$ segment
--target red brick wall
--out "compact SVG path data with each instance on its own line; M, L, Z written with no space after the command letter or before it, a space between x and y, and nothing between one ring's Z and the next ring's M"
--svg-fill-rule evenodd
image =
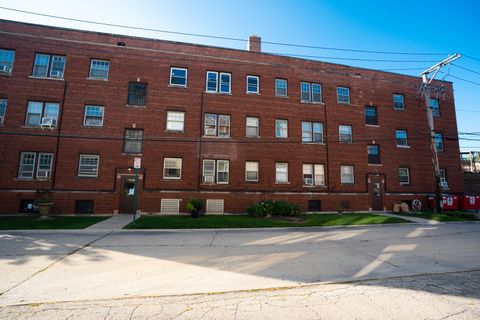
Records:
M352 210L368 210L370 206L366 175L379 173L385 176L384 204L388 209L396 199L421 198L433 191L433 185L426 115L418 90L419 78L327 63L290 58L252 52L36 26L0 20L1 30L8 33L0 34L2 48L16 49L13 76L0 76L0 96L8 98L5 124L0 127L1 163L0 180L0 212L8 213L18 210L20 198L33 195L22 190L50 189L60 212L72 213L75 199L95 198L95 212L110 213L118 209L119 183L115 173L132 165L134 156L122 154L124 129L134 127L144 129L142 167L146 170L139 200L139 210L158 213L162 196L184 199L182 209L189 197L224 198L226 212L243 212L250 202L268 198L289 200L298 203L305 211L308 199L321 199L323 210L334 210L342 199L349 199ZM89 137L85 139L62 137L59 143L55 182L24 181L16 179L21 151L46 151L56 153L57 131L46 131L24 127L27 100L62 102L66 85L61 135ZM64 80L35 79L31 77L35 51L68 56ZM439 154L440 167L447 170L450 193L463 193L463 182L460 167L458 141L444 140L445 150ZM199 150L201 158L230 159L230 180L228 185L199 185ZM457 136L452 84L448 82L435 82L446 87L445 100L440 99L441 118L435 118L435 128L445 136ZM231 114L231 139L204 138L198 143L202 133L203 113ZM232 95L204 93L206 70L224 71L232 73ZM327 187L302 187L302 166L303 162L325 164ZM323 145L301 144L301 120L324 123L324 133L327 143ZM126 107L128 82L138 80L148 83L147 107L141 108ZM99 178L79 178L77 174L79 153L100 154ZM106 106L103 128L83 128L84 104L96 104ZM322 83L323 104L300 103L300 81ZM163 157L183 157L182 179L174 182L163 179ZM109 81L87 80L91 58L110 60ZM185 110L185 133L173 133L165 131L167 110ZM170 66L188 67L188 88L168 87ZM245 116L260 117L260 139L245 138ZM244 182L246 160L259 161L260 178L258 183ZM382 166L368 166L367 161L367 145L373 141L380 145ZM289 184L275 185L275 162L289 162ZM355 165L355 185L340 184L340 165ZM353 144L341 144L337 142L339 123L353 126ZM247 73L260 76L260 95L247 95L245 86ZM365 126L364 107L371 104L377 107L379 127ZM274 97L274 78L288 79L288 98ZM288 139L275 138L275 122L277 118L288 119ZM336 86L350 87L351 105L337 104ZM395 144L395 129L408 130L409 149L397 148ZM406 111L393 111L392 93L405 94ZM398 180L398 166L410 168L410 186L400 186ZM126 47L115 46L118 41L125 41ZM52 137L34 136L30 134L50 135Z

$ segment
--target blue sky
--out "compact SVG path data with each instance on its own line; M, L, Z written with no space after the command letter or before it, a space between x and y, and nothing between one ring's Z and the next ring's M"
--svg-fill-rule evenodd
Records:
M252 34L260 35L264 41L311 45L316 46L381 51L428 53L438 53L442 55L394 55L347 52L268 45L264 44L261 50L269 52L340 58L393 60L409 60L404 62L357 61L322 58L321 60L362 67L385 70L419 68L414 70L393 70L397 72L413 75L443 59L450 53L459 52L478 59L463 57L455 62L455 66L444 69L446 73L437 78L454 82L458 126L459 132L479 132L480 108L480 20L478 16L480 11L480 2L474 1L377 1L340 1L264 0L222 1L218 0L190 1L149 1L97 0L69 1L45 0L41 1L25 0L0 0L0 6L65 17L141 27L246 39ZM101 26L37 16L0 9L0 17L4 19L67 27L221 46L240 49L246 48L246 42L221 40L167 34ZM470 141L461 139L460 144L463 151L480 150L480 141Z

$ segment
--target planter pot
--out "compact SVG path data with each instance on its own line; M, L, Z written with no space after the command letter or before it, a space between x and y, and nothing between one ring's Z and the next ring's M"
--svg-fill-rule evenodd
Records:
M53 206L53 203L40 203L38 204L37 204L39 212L41 217L45 217L50 215L52 206Z

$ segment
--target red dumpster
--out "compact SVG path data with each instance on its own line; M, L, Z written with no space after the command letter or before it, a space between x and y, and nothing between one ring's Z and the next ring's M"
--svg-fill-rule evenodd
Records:
M441 207L445 210L458 210L459 208L460 197L458 196L448 195L444 195L442 196ZM430 208L434 208L434 197L429 197L429 204Z
M480 196L463 196L460 201L460 209L465 210L480 210Z

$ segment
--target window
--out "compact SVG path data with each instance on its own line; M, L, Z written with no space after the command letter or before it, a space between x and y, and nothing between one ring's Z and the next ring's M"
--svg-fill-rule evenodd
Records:
M204 136L216 136L224 138L230 137L230 116L228 115L209 114L205 114L204 129Z
M342 165L340 169L341 171L341 183L344 184L353 184L354 182L354 167L350 165Z
M288 163L276 163L276 183L288 183Z
M64 75L65 66L66 60L66 56L61 56L48 54L44 54L36 53L33 71L33 77L46 77L63 79Z
M435 117L440 117L439 102L439 100L438 99L430 98L429 103L432 112L432 116Z
M365 123L368 125L378 125L377 108L373 106L365 106Z
M0 99L0 124L1 126L4 122L5 115L6 111L7 103L7 99Z
M448 186L447 178L446 174L446 170L444 169L439 169L440 186Z
M255 161L246 161L245 164L245 180L247 181L251 181L255 182L258 181L259 167L259 163Z
M246 136L249 137L258 137L259 135L259 118L257 117L246 117Z
M301 101L304 102L321 103L322 101L322 94L321 85L316 83L301 82Z
M403 130L396 130L396 146L399 147L408 147L407 136L407 131Z
M400 94L393 94L393 102L394 110L405 110L404 95Z
M78 176L83 177L98 177L99 161L99 155L81 154L80 153L79 162Z
M76 200L75 203L75 213L82 214L90 214L94 213L94 200Z
M27 112L25 124L27 126L40 126L43 124L48 124L54 126L56 126L58 118L59 107L58 103L43 102L33 101L28 101Z
M51 173L53 159L53 155L54 154L50 153L23 152L22 151L20 162L18 176L19 179L32 179L35 177L38 179L47 179L50 177Z
M9 75L12 74L13 68L14 58L15 52L12 50L0 49L0 74L5 74Z
M322 123L308 122L302 122L302 142L310 142L319 143L323 142L323 125Z
M378 145L369 145L367 146L368 156L368 164L380 164L380 149Z
M286 79L275 79L275 94L276 96L287 97L288 93L288 83Z
M125 129L124 143L124 147L123 152L129 154L138 154L142 152L143 136L143 130L141 129Z
M223 160L203 159L203 177L202 181L205 183L209 183L228 184L229 180L229 160Z
M103 60L93 59L92 58L90 67L89 78L103 80L108 80L109 74L109 66L110 62L106 60Z
M166 130L169 131L180 131L180 132L184 131L184 120L185 114L184 112L176 111L167 111L167 119Z
M444 151L444 148L443 137L441 133L435 133L435 138L434 136L435 142L435 143L437 151Z
M324 165L322 164L303 164L303 184L306 186L324 186L325 184Z
M275 136L278 138L288 138L288 120L278 119L276 119L275 122Z
M145 106L146 104L147 87L147 83L134 82L130 82L128 88L128 105L137 106Z
M352 127L348 125L339 125L339 142L352 142Z
M337 87L337 102L339 103L346 104L350 104L350 91L348 87Z
M410 184L409 172L409 168L399 168L398 177L400 185L406 185Z
M170 85L186 87L187 85L187 73L188 73L187 69L183 68L172 67L170 70Z
M99 127L103 126L104 111L104 107L100 106L87 105L85 108L84 122L84 126L95 126Z
M211 71L207 71L207 84L206 91L208 92L227 93L231 93L231 74L229 73Z
M164 169L163 178L166 179L181 179L182 159L180 158L164 158Z
M248 75L247 78L247 93L252 93L259 94L259 78L258 76L254 76Z

